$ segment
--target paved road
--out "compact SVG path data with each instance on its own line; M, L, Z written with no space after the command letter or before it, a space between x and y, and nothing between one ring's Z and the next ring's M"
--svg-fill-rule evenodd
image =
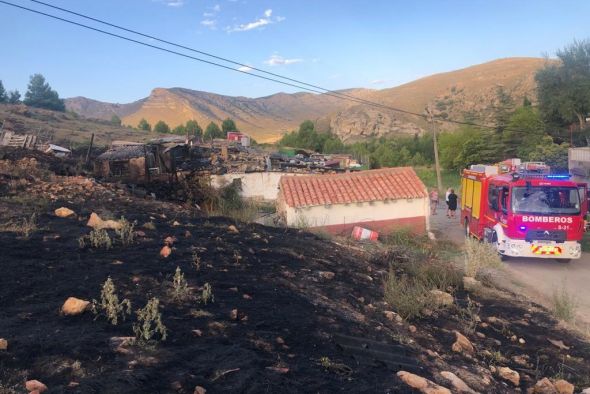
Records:
M565 285L569 292L575 296L578 304L578 318L590 324L590 253L584 252L579 260L573 260L569 263L562 263L551 259L517 258L509 259L506 263L506 279L512 282L508 287L513 290L520 290L531 299L547 306L551 306L551 299L555 291L560 289ZM438 238L448 239L459 244L463 243L464 238L461 226L458 218L448 219L445 215L444 209L440 208L435 216L431 216L431 229Z

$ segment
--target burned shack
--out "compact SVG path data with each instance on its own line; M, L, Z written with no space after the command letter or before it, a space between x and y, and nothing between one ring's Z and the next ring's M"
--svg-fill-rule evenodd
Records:
M155 157L148 149L146 145L122 145L113 147L97 157L94 163L94 171L96 176L108 179L117 178L125 180L142 180L147 178L146 175L155 165Z

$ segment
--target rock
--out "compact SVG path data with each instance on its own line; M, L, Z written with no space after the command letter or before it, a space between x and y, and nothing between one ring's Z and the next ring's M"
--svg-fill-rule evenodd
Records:
M164 244L171 247L171 245L172 247L177 240L177 238L175 237L169 236L164 239Z
M166 245L161 249L160 254L160 256L164 258L167 258L172 253L172 249L167 245Z
M176 226L174 227L179 226L182 225L177 221L175 220L172 224L172 226Z
M434 289L430 291L430 292L434 299L434 301L437 305L442 306L448 306L453 304L454 303L454 299L452 295L448 293L442 291L440 290Z
M188 230L186 230L184 234L185 239L186 238L190 238L192 235L190 231Z
M499 367L498 369L498 373L501 378L512 383L514 386L518 387L520 384L520 377L519 373L507 367Z
M472 277L464 276L463 279L463 286L466 291L476 291L482 287L482 286L481 282Z
M194 390L193 394L206 394L207 390L201 386L196 386Z
M586 389L582 390L581 394L590 394L590 387L587 387L589 388L584 388Z
M485 339L486 337L486 335L485 334L480 332L476 332L476 336L478 336L480 338Z
M192 329L192 333L196 336L200 337L204 334L203 333L201 330L197 329L193 330Z
M0 338L0 350L7 350L8 346L8 341L6 339L2 338Z
M557 390L554 385L549 379L545 377L537 382L532 389L532 394L557 394Z
M239 231L235 225L229 225L227 229L228 232L237 234L238 232L239 234Z
M416 326L412 325L411 324L408 328L408 330L412 333L416 333L417 331L417 330Z
M523 338L519 338L518 341L520 344L525 344L526 342Z
M573 394L574 392L574 385L565 380L561 379L554 382L554 385L556 389L559 394Z
M73 316L81 314L85 311L88 306L90 302L80 299L73 297L69 297L62 306L61 311L63 315L69 316Z
M25 384L25 388L30 392L37 391L38 393L42 393L48 390L47 386L41 382L37 380L27 380Z
M396 313L392 311L384 311L383 313L386 318L391 321L393 321L395 318Z
M440 386L433 382L429 380L414 374L404 371L398 371L397 375L404 383L413 388L418 390L422 393L427 394L451 394L451 391L444 387Z
M66 218L75 214L75 212L74 211L70 209L65 207L63 207L56 209L54 212L56 216L62 218Z
M111 229L115 230L121 228L121 223L117 221L113 220L102 220L97 214L93 212L90 217L86 225L95 229L95 230L102 229Z
M236 309L232 309L230 313L230 319L233 320L237 320L238 318L238 310Z
M444 371L440 373L444 378L450 381L455 390L456 391L460 393L469 393L473 394L476 392L470 388L465 382L453 373L449 371Z
M334 278L335 277L335 273L334 272L326 271L319 271L318 274L321 278L328 280L330 280Z
M454 344L453 342L452 349L455 352L464 354L465 353L472 354L476 351L475 350L472 344L469 340L468 338L467 338L459 332L458 331L454 331L454 332L456 336L456 340Z
M548 338L547 339L548 341L555 346L563 350L569 350L570 348L570 347L565 345L562 340L555 340Z

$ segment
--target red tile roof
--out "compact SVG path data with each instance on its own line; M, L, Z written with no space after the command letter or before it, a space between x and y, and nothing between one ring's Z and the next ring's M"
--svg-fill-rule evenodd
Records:
M288 206L297 208L302 207L337 204L403 199L426 198L428 194L425 186L411 167L400 167L341 174L296 176L282 176L280 182L280 190Z

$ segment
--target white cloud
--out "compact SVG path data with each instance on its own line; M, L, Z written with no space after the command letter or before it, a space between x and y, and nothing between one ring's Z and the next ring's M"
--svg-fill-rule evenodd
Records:
M211 9L215 12L219 12L221 10L221 6L218 4L217 4Z
M281 56L277 54L272 54L268 60L264 61L265 64L272 66L284 65L288 65L303 62L303 59L298 58L286 59Z
M247 66L242 66L236 69L239 71L246 72L248 72L252 70L252 68L248 66Z
M282 22L287 18L279 16L272 18L272 9L268 9L264 11L264 16L252 22L236 25L232 27L227 26L226 31L229 32L236 32L247 31L257 29L267 25Z
M205 19L201 21L200 24L210 29L216 29L216 20L206 19Z
M160 3L164 4L171 7L181 7L185 4L185 0L154 0Z

